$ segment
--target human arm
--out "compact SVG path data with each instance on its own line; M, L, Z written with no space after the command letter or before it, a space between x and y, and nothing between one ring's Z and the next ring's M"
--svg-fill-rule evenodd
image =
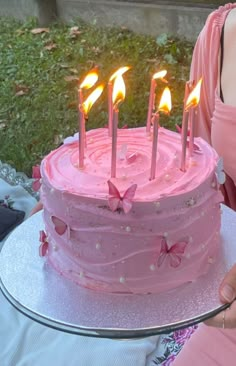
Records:
M41 210L42 210L43 206L43 204L39 201L33 208L30 213L30 217L31 216Z

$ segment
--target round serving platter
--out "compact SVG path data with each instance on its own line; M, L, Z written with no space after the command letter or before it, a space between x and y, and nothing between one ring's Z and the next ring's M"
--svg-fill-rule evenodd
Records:
M121 295L101 293L80 287L60 275L49 266L46 259L39 257L38 253L39 243L39 231L44 228L41 211L28 219L13 232L6 241L0 254L0 287L7 300L18 310L27 316L45 325L65 332L94 337L120 338L125 339L143 337L166 333L198 323L216 314L227 306L220 303L218 293L219 285L224 275L236 261L236 244L234 239L236 235L236 212L222 205L221 258L219 263L213 264L207 275L201 277L196 281L163 294L138 295Z

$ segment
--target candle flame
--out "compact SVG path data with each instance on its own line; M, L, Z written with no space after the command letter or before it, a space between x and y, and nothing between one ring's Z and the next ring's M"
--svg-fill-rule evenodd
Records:
M101 84L90 94L82 105L85 115L89 115L88 114L92 106L100 96L102 93L105 85Z
M126 72L132 67L128 66L124 66L126 67L122 67L118 69L118 70L113 73L109 80L109 82L112 82L117 76L122 75Z
M162 79L166 76L167 72L166 70L161 70L163 71L160 71L154 74L152 78L153 79Z
M170 114L169 113L172 107L171 96L170 89L167 87L166 87L163 92L161 97L159 105L158 110L166 114Z
M98 71L95 67L95 69L91 70L85 77L79 87L81 89L89 89L94 86L98 79Z
M125 90L126 92L124 80L122 76L123 75L118 75L115 79L113 89L112 97L113 105L117 105L124 101L125 95Z
M198 82L197 84L191 92L188 97L186 102L185 109L187 111L192 107L196 107L198 104L200 100L200 94L202 81L202 77Z

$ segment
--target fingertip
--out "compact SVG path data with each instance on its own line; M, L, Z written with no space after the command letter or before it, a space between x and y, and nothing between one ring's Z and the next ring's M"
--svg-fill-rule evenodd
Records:
M220 290L220 298L223 303L230 303L234 300L236 296L235 291L233 287L227 284L224 284Z

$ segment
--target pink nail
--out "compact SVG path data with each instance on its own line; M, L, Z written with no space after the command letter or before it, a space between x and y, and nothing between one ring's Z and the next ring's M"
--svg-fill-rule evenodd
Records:
M224 285L224 286L221 291L221 294L227 302L232 302L235 298L235 293L234 289L230 286L228 285Z

